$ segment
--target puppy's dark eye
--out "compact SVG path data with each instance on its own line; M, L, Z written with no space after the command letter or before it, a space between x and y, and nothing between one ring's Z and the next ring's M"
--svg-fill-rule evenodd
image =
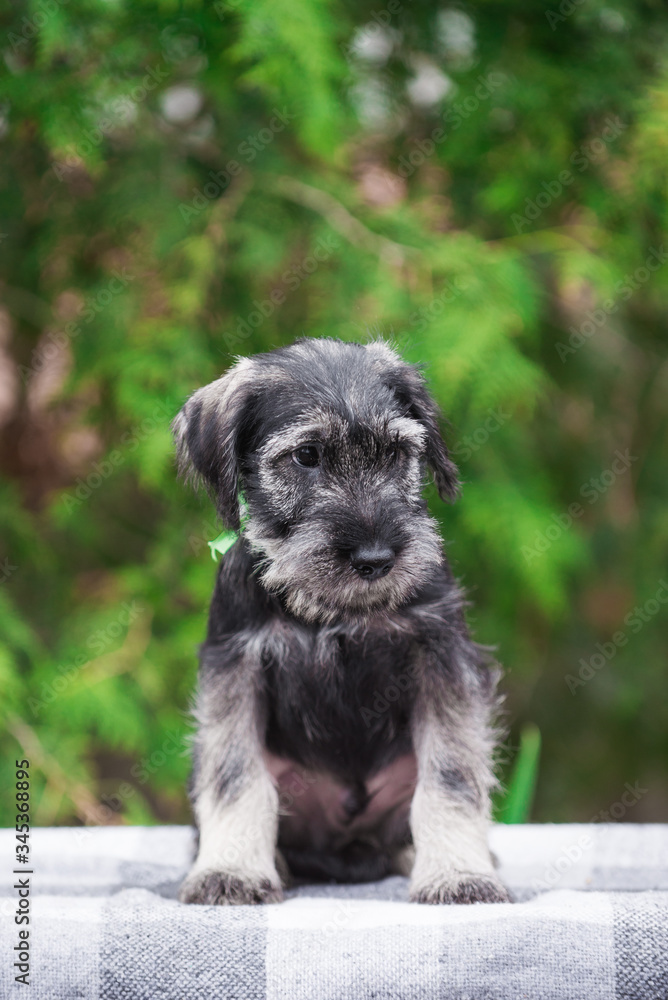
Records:
M305 445L295 449L292 453L292 459L295 464L301 467L310 468L314 468L320 465L320 452L317 446L313 445Z

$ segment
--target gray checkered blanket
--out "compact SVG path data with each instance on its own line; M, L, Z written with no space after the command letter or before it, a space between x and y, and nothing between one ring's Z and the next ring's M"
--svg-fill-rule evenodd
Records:
M503 877L518 899L514 905L428 906L408 903L406 879L395 877L362 886L307 886L289 891L285 902L262 907L207 907L182 905L174 898L192 852L192 831L182 827L129 827L34 829L31 839L30 992L14 981L17 894L8 875L2 882L1 998L23 995L51 1000L201 1000L432 1000L627 1000L666 1000L668 996L668 825L597 825L495 826L490 837ZM0 838L6 873L13 868L14 831L1 830Z

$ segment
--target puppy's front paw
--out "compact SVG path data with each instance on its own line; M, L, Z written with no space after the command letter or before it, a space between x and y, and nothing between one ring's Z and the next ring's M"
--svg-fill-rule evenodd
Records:
M458 872L452 872L442 879L431 884L411 885L410 898L413 902L433 904L469 904L478 902L493 903L510 902L510 897L506 888L495 875L481 875Z
M190 873L183 882L179 891L178 897L181 902L208 905L232 905L255 904L282 901L282 891L280 885L269 877L264 877L254 873L237 873L206 870Z

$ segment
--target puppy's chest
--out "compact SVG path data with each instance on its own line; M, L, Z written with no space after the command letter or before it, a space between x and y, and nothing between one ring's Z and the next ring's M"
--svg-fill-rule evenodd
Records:
M321 768L346 777L361 779L373 773L410 748L409 718L414 696L415 678L409 643L378 636L352 637L342 632L316 636L282 661L270 658L265 664L264 678L268 710L266 745L272 753L289 757L307 766Z

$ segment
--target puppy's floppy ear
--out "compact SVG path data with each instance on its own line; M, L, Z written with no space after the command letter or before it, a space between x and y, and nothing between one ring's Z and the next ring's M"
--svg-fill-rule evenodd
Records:
M239 454L240 436L248 421L255 397L254 388L256 381L254 366L250 359L241 358L224 376L197 391L189 398L171 424L176 444L179 472L185 478L198 484L202 481L215 497L218 513L226 526L236 530L240 528L239 489Z
M459 491L458 469L450 457L439 427L440 411L427 389L424 377L418 368L405 362L384 342L375 342L366 346L382 362L381 379L392 391L404 410L406 416L416 420L423 426L426 432L426 457L441 499L447 502L452 502L457 498Z

